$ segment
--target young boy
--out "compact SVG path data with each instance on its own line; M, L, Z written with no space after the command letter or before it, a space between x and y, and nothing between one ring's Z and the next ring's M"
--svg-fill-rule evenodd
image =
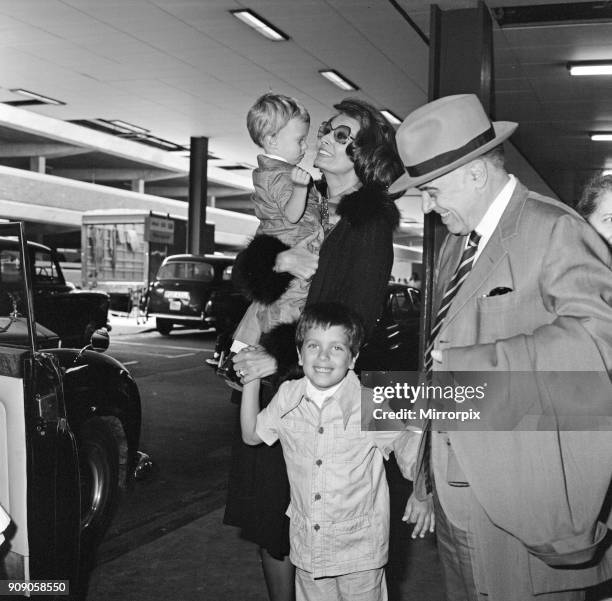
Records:
M383 461L401 440L403 452L396 457L404 475L410 474L416 458L417 435L411 432L389 432L361 431L362 387L353 369L363 337L363 329L358 318L343 305L336 303L317 303L306 307L299 321L296 334L299 362L304 372L304 378L283 383L269 405L259 413L258 397L243 393L241 416L242 437L245 443L255 445L264 442L270 446L280 439L287 467L291 490L291 499L287 514L290 518L290 560L296 567L296 600L387 601L384 567L388 556L389 517L389 496ZM418 521L421 537L430 524L422 518L432 510L427 503L419 505L412 499L412 521Z
M291 248L301 242L312 252L317 255L324 235L322 226L318 195L314 188L310 174L297 166L306 152L310 118L306 109L295 99L281 94L267 93L260 97L249 110L247 117L247 128L252 139L265 152L257 156L258 166L253 172L253 183L255 192L252 198L256 215L261 222L255 234L272 235ZM234 334L235 341L231 348L232 352L237 352L246 346L258 343L260 335L280 323L292 322L298 318L304 305L308 290L308 282L294 278L281 298L270 305L252 303Z

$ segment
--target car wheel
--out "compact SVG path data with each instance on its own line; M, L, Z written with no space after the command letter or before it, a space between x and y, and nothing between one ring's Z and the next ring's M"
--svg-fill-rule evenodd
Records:
M85 423L81 428L78 434L81 488L81 532L92 542L99 542L104 534L113 516L118 501L119 453L118 444L109 424L101 419L92 419Z
M173 323L169 320L157 318L156 321L156 328L160 334L165 335L163 336L168 336L173 327Z

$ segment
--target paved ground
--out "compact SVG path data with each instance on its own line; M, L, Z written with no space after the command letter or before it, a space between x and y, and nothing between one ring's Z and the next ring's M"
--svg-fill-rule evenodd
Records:
M118 551L101 555L101 561L92 574L87 601L268 601L255 547L241 539L237 530L222 524L223 507L219 507L217 502L217 507L204 514L184 517L184 522L144 544L132 549L127 544L124 552ZM410 529L400 521L401 511L407 490L399 488L393 497L391 559L388 570L391 601L443 601L444 595L441 571L433 538L414 541L409 537ZM153 326L152 322L136 324L135 318L113 317L113 336L123 336L145 331ZM610 589L592 596L592 601L601 601L612 593ZM223 483L216 494L224 495Z

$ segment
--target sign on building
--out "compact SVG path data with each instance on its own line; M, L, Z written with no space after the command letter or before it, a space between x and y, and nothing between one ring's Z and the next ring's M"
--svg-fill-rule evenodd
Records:
M174 245L174 228L175 224L173 220L154 216L148 216L145 220L145 241L166 244Z

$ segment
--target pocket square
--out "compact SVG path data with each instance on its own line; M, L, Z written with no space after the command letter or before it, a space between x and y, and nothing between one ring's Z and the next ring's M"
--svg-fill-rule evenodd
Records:
M489 291L489 293L485 296L490 297L503 295L513 291L511 288L505 287L496 287Z

